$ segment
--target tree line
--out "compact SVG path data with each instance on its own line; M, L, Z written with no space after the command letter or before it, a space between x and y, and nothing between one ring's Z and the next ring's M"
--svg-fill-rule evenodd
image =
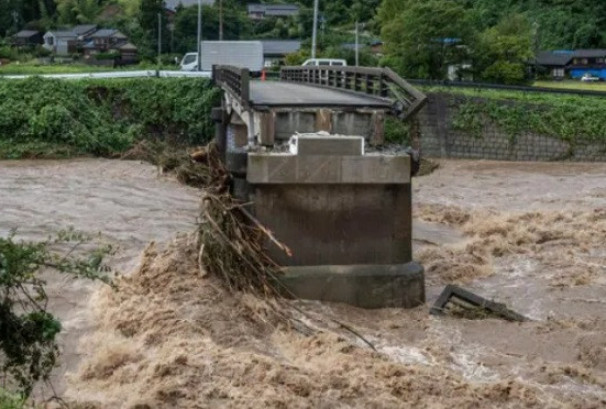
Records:
M386 44L386 57L382 64L390 65L407 77L434 79L443 79L447 77L449 67L458 67L458 75L471 76L474 80L512 84L524 82L528 74L528 64L539 50L598 48L606 45L606 3L586 0L465 0L383 0L377 16L383 39Z
M457 66L459 75L468 75L477 80L515 83L524 81L528 62L538 50L594 48L606 47L606 3L590 0L320 0L320 52L334 57L340 43L353 41L353 22L363 22L363 41L381 38L385 43L385 55L380 64L391 66L407 77L442 79L447 76L449 67ZM164 10L164 0L0 0L0 37L7 36L23 28L45 30L69 25L91 23L120 29L138 46L142 58L154 58L158 36L158 13L162 13L162 50L180 54L196 49L197 7L178 8L175 15L169 19ZM223 19L223 38L227 40L272 38L279 39L301 39L308 49L313 21L313 0L222 0L220 8L217 0L213 6L204 6L203 39L214 40L219 38L219 21ZM272 3L296 3L301 7L298 16L276 18L254 21L247 17L246 4L259 2Z

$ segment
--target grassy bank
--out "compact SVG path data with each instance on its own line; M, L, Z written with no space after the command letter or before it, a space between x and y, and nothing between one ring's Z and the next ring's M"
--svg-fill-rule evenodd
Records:
M10 64L0 65L0 78L4 75L31 75L62 74L86 73L95 72L122 71L145 70L152 69L154 70L159 68L158 64L148 62L116 68L109 66L94 66L81 63L61 64L42 64L35 62L29 62L23 63L15 62ZM159 69L173 70L180 69L174 65L162 65Z
M430 95L438 93L450 96L451 100L450 106L454 111L452 125L454 129L467 132L477 137L482 137L482 133L488 124L503 130L513 139L525 132L548 136L566 141L573 145L593 143L606 146L606 98L589 96L563 95L558 94L480 89L433 87L426 87L422 90Z
M533 86L538 87L560 89L585 90L592 91L606 91L606 82L582 82L578 80L567 80L563 81L538 81L533 84Z
M218 101L219 91L212 87L209 80L185 78L164 79L148 78L142 79L65 81L37 78L16 81L0 80L0 158L61 157L80 155L115 156L127 150L139 141L149 139L167 141L176 144L203 144L213 136L213 125L210 119L210 110Z

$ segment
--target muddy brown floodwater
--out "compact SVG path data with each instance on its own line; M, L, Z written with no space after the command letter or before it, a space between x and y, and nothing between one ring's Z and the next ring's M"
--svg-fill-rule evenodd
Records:
M150 241L167 241L174 237L176 232L193 230L196 221L199 193L195 190L181 185L171 179L159 176L154 166L133 161L117 161L94 159L64 161L0 161L0 235L6 236L14 228L18 240L44 240L62 230L72 227L77 230L101 236L95 239L92 245L112 244L118 251L108 262L119 274L129 272L137 266L140 254ZM48 274L48 292L51 298L50 309L61 318L63 325L61 340L62 352L62 364L53 375L53 385L60 396L65 390L65 373L76 369L80 355L75 351L80 337L92 328L93 319L90 315L89 301L92 293L104 285L70 278L56 274ZM50 396L51 392L43 385L38 393L42 397Z
M66 355L68 370L57 371L56 382L64 384L63 398L87 408L445 408L606 408L606 164L514 163L479 161L443 161L437 172L414 180L414 254L426 267L428 304L413 310L388 309L368 311L337 304L298 301L292 303L307 313L306 320L335 318L353 328L377 347L375 352L340 325L325 325L322 332L308 337L272 321L265 302L248 295L232 295L197 267L197 251L191 238L183 236L171 241L177 231L191 231L196 213L197 192L156 175L152 167L129 162L79 161L0 164L0 224L3 230L17 226L28 237L41 237L67 224L89 231L102 231L105 239L121 244L123 251L113 263L131 272L118 281L120 292L88 284L59 282L56 293L60 312L68 321L65 343L80 346ZM502 303L533 320L525 323L428 316L429 307L447 283L455 283ZM145 248L142 258L135 255Z

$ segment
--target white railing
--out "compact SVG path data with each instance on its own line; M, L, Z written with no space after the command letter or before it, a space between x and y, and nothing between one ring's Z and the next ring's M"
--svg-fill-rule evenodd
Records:
M57 79L103 79L126 78L142 78L159 77L163 78L184 77L188 77L211 78L211 72L183 71L146 70L144 71L122 71L100 72L65 74L35 74L13 75L0 75L0 79L24 79L32 77L37 77Z

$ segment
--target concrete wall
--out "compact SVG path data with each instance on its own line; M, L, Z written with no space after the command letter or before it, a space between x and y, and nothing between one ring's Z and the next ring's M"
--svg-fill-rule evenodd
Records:
M421 131L421 143L423 155L429 157L532 161L571 160L576 161L606 161L606 145L588 145L572 147L569 143L553 137L528 133L512 136L491 124L487 124L479 135L454 129L452 122L456 114L458 101L452 94L438 93L429 93L428 102L419 115L419 120ZM474 99L479 105L484 101L480 98Z
M292 257L288 257L281 251L269 245L270 253L280 265L295 266L370 264L402 264L412 261L411 236L411 208L410 185L267 185L256 187L254 198L256 216L286 245L293 249Z
M410 160L409 156L351 155L302 154L298 155L252 153L248 155L247 178L252 187L252 194L248 200L254 204L252 209L257 218L285 244L293 251L292 257L285 256L284 252L269 245L270 254L281 266L353 265L358 264L403 264L412 261ZM347 143L347 138L331 138L340 139Z

